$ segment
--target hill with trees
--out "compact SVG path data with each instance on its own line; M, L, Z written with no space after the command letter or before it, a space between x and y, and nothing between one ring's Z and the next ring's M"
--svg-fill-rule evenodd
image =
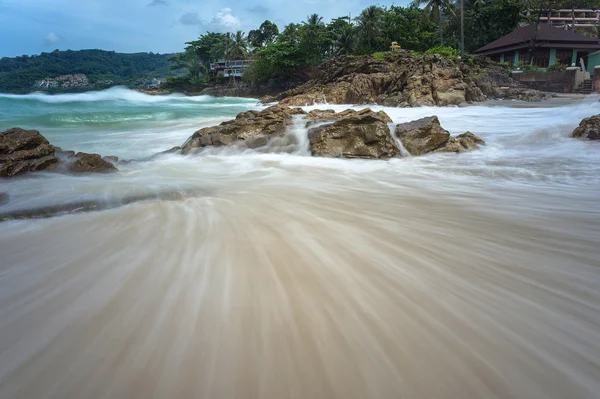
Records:
M48 78L54 78L64 75L85 74L90 83L88 87L74 87L67 89L48 89L52 92L99 89L114 85L125 85L133 88L142 86L154 78L166 77L175 74L170 68L171 64L169 59L173 54L136 53L130 54L99 50L62 51L56 50L52 52L29 56L25 55L12 58L5 57L0 60L0 92L11 93L27 93L33 91L35 82Z
M221 58L236 59L250 58L254 60L249 69L244 75L244 80L253 86L267 84L286 88L309 79L316 66L334 57L346 55L371 55L381 58L390 50L391 43L395 42L402 48L418 53L459 54L461 46L461 21L464 27L464 50L467 54L511 32L521 23L534 23L551 9L579 7L585 0L414 0L408 7L370 5L355 17L341 16L327 22L317 14L308 15L304 22L288 24L281 29L268 20L247 35L243 32L219 33L207 32L194 41L188 42L184 52L177 56L177 67L187 71L187 75L172 79L169 83L198 90L216 82L217 75L209 72L208 64ZM461 1L464 10L461 19ZM598 4L598 0L591 0L590 3Z

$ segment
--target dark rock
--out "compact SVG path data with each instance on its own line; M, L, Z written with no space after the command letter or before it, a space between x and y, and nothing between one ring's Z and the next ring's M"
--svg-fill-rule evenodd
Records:
M98 154L91 154L79 152L67 163L67 171L74 173L106 173L119 171L112 163L105 160Z
M305 115L304 119L309 119L313 120L305 125L308 127L315 122L324 121L334 121L340 119L357 116L360 116L369 114L387 123L393 123L390 117L383 111L379 111L377 112L373 111L369 108L365 108L360 110L347 109L343 111L336 113L333 109L321 110L313 110Z
M48 171L56 169L59 165L60 161L56 156L54 147L49 144L48 140L35 130L25 130L18 128L13 128L0 133L0 177L10 177L19 175L27 172L40 171Z
M572 132L572 137L576 138L580 138L592 140L600 140L600 114L593 116L589 117L582 120L577 128Z
M210 146L221 146L241 143L261 136L270 137L281 136L286 133L287 126L291 124L293 115L304 114L306 112L299 108L293 108L277 105L265 109L261 111L252 110L240 113L234 120L224 122L217 126L209 127L201 129L194 133L182 146L181 154L187 154L195 149ZM252 141L256 145L264 140Z
M449 132L441 127L437 116L431 116L410 122L398 124L395 130L397 136L401 141L405 149L412 155L421 155L435 150L445 145L450 136Z
M0 192L0 205L3 205L8 203L9 201L9 195L6 193Z
M311 152L313 156L374 159L384 159L399 156L400 152L384 118L371 111L370 113L349 116L330 124L310 129L308 133Z

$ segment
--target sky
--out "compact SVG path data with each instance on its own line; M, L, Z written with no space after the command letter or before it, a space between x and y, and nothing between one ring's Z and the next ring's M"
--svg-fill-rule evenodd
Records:
M247 32L258 27L266 19L277 24L281 30L287 23L305 21L307 14L318 13L327 22L332 18L349 14L353 17L369 5L406 5L409 0L388 1L348 0L152 0L0 0L0 57L47 52L57 49L100 49L121 52L148 52L169 53L181 51L186 41L193 40L206 31L223 32L241 30Z

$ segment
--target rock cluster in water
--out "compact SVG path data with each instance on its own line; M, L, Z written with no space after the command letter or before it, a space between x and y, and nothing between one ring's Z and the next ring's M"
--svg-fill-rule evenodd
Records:
M582 120L577 128L572 132L572 137L593 140L600 140L600 114L593 116L589 117Z
M11 177L21 175L28 172L47 171L53 171L66 173L113 172L118 170L113 163L97 154L89 154L81 152L65 151L50 144L48 140L36 130L26 130L19 128L13 128L0 133L0 177ZM117 159L113 157L113 161Z
M262 111L249 111L241 113L233 120L225 122L217 126L204 128L194 133L182 146L181 153L188 154L198 149L211 146L236 145L243 148L257 148L266 146L275 140L280 140L288 134L287 128L293 124L293 117L297 115L306 121L303 125L309 129L307 133L311 155L316 156L373 159L386 159L402 155L397 140L412 155L420 155L432 152L462 152L472 150L485 142L472 133L468 132L452 138L448 131L442 128L436 116L394 126L390 117L383 111L376 112L368 108L361 110L347 110L337 113L333 110L313 110L308 113L300 108L294 108L278 104Z
M360 57L352 56L337 57L322 64L316 77L303 85L283 93L275 97L264 98L263 102L279 101L283 104L298 106L312 105L316 103L347 104L370 104L375 103L387 106L447 106L498 98L531 101L538 101L546 97L544 93L523 87L517 82L511 79L506 68L483 57L476 57L464 60L437 55L425 55L413 56L409 51L397 51L386 60L380 60L367 56Z

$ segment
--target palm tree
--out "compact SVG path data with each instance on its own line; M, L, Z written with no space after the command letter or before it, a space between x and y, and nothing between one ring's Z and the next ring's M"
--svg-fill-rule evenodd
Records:
M318 15L317 13L307 16L307 21L303 23L306 25L313 26L319 26L324 25L323 18Z
M335 41L334 45L335 51L337 55L341 55L350 54L354 52L356 45L356 36L354 30L352 26L348 25L343 27L339 32Z
M356 19L360 39L366 42L369 50L373 50L373 44L381 34L381 9L374 5L372 5L363 10Z
M438 24L440 33L440 41L443 46L443 40L442 17L443 13L447 11L451 12L451 1L447 0L413 0L412 4L419 7L424 5L424 11L429 14L432 19Z
M247 37L245 33L241 31L237 31L235 34L227 33L227 37L225 40L225 54L228 59L242 59L246 57L248 53L248 48L249 46Z

